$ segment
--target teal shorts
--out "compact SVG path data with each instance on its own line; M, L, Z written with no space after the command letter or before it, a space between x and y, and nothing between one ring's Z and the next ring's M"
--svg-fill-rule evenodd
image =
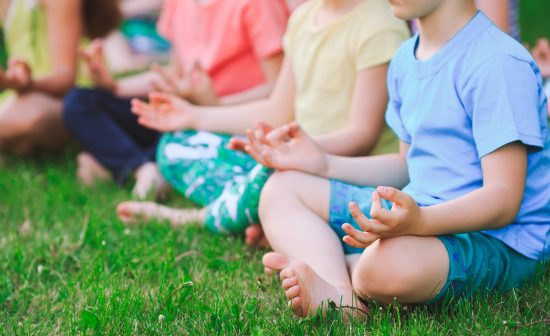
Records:
M533 278L539 265L538 261L525 257L497 239L480 232L458 234L438 237L446 248L449 258L450 267L447 281L438 295L427 304L434 304L450 298L469 297L475 294L480 294L492 291L504 292L521 286ZM359 207L365 215L369 217L373 187L360 187L332 180L331 185L330 216L329 225L341 239L347 234L340 228L342 224L349 223L359 228L349 212L348 203L352 201L357 203ZM342 242L343 249L346 254L362 253L364 249L353 248ZM383 208L391 209L391 203L383 201Z

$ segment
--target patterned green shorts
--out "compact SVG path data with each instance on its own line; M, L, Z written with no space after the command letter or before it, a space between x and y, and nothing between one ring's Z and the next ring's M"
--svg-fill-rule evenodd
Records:
M162 174L167 181L184 196L200 206L207 208L206 227L213 232L238 234L243 232L250 224L259 222L257 211L261 189L271 174L270 170L258 164L246 153L230 150L227 146L232 136L223 134L195 131L182 131L163 135L158 147L157 160Z

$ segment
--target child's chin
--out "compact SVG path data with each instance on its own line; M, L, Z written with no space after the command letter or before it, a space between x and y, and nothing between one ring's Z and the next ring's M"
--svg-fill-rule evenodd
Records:
M412 11L406 9L399 5L391 5L392 13L393 11L394 16L402 20L408 21L416 18L416 17L412 12Z

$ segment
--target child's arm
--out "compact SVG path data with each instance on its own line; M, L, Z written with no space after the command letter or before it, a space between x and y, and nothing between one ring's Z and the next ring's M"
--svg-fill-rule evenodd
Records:
M37 91L56 96L61 96L67 92L73 85L75 80L77 69L77 53L80 34L82 30L82 23L80 20L80 14L81 8L78 1L45 1L44 6L47 22L47 42L49 57L51 60L52 70L48 75L31 79L24 91Z
M83 60L88 73L95 86L111 92L116 95L122 97L145 97L150 92L156 89L159 84L166 81L158 71L153 70L116 80L110 72L105 61L103 48L104 48L102 39L96 39L86 48L80 50L80 54ZM178 68L175 55L173 53L170 67L173 68L168 73L176 72Z
M220 98L220 105L236 105L267 98L269 97L275 86L279 72L280 72L284 57L282 52L260 61L265 79L265 83L240 93Z
M234 134L244 134L247 128L252 128L260 122L264 121L275 126L280 126L294 120L294 97L295 87L291 63L285 59L274 90L270 98L242 105L213 107L205 107L195 106L173 96L162 95L161 99L156 99L156 106L148 105L142 102L135 102L133 111L140 117L139 121L145 126L162 132L189 129L196 129L206 131ZM162 107L162 111L158 111L158 107Z
M163 0L123 0L120 5L122 12L125 17L131 17L135 16L148 14L155 11L158 11L161 7L163 3Z
M358 247L366 247L379 238L387 238L405 235L432 236L496 229L501 228L511 223L517 215L520 208L523 197L526 178L527 162L527 150L523 144L516 142L502 147L481 159L483 174L483 186L477 190L456 199L436 205L427 207L418 207L413 199L407 194L393 188L381 187L373 194L373 204L370 215L374 220L367 219L354 204L350 204L350 211L362 228L363 232L356 230L349 224L345 224L343 228L349 236L344 239L348 244ZM380 197L395 203L391 211L383 209L380 204Z
M247 132L250 144L245 145L236 140L231 141L230 147L243 149L263 165L280 170L296 170L323 177L336 179L357 185L388 185L400 188L404 187L409 181L406 157L410 146L402 142L400 153L368 157L354 158L330 155L325 153L321 147L294 122L274 130L267 134L261 127Z
M388 101L386 83L385 79L387 74L387 65L385 64L366 69L358 73L353 97L348 125L342 130L315 138L316 142L322 147L324 151L335 155L348 156L368 155L373 150L377 143L384 128L384 114Z

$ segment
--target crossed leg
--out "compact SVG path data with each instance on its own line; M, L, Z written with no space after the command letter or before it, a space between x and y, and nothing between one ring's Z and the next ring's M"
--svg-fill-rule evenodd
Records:
M300 316L306 316L314 313L329 301L343 307L364 308L354 295L350 275L340 240L327 224L329 214L330 186L329 181L304 174L292 172L274 174L263 189L260 205L260 217L267 240L275 252L266 254L263 259L265 268L280 272L283 288L294 313Z
M69 136L63 124L61 115L62 103L60 99L41 93L29 93L24 95L13 96L0 107L0 150L7 150L19 155L29 155L34 153L39 150L50 152L56 151L62 148L69 140Z
M428 301L438 294L446 281L449 268L449 259L444 245L436 237L417 237L407 236L379 241L368 248L361 254L344 255L340 239L328 225L330 206L330 184L328 180L296 172L286 172L274 174L264 188L260 204L260 216L267 239L275 252L266 254L263 260L265 268L280 272L283 288L295 314L303 316L315 313L322 303L330 300L342 306L349 306L364 309L363 305L356 299L355 295L363 300L375 300L381 303L390 303L394 298L403 303L419 303Z

